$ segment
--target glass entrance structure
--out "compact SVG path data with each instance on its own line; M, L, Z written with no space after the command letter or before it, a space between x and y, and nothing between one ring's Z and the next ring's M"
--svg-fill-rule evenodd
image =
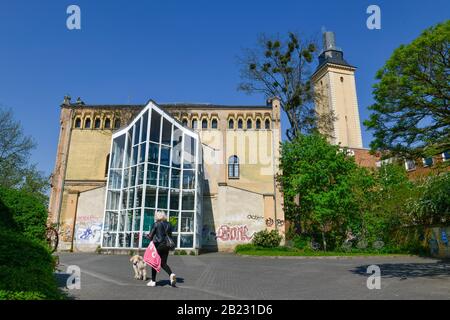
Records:
M184 127L151 101L127 127L113 134L106 192L106 198L102 237L102 248L121 249L133 249L146 248L150 241L144 237L152 228L156 211L164 211L173 227L174 240L179 249L199 249L201 243L202 205L202 193L201 186L202 180L201 149L198 134Z

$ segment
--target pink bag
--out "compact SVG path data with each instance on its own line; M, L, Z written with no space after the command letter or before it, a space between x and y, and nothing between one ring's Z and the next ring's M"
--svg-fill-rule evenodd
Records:
M151 241L145 252L144 257L144 262L146 263L153 268L158 272L160 272L161 266L161 259L159 255L153 242L154 241Z

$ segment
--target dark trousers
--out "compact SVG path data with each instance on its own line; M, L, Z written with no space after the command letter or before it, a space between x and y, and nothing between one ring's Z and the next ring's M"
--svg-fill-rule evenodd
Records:
M161 268L167 272L170 276L172 273L172 272L170 268L167 264L168 254L169 256L169 250L159 250L157 245L157 247L156 247L161 259ZM155 281L157 272L153 267L152 270L152 281Z

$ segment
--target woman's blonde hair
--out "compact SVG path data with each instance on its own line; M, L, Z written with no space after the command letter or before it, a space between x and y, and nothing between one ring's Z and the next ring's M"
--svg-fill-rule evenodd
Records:
M156 211L155 216L155 221L166 221L167 219L167 217L164 211Z

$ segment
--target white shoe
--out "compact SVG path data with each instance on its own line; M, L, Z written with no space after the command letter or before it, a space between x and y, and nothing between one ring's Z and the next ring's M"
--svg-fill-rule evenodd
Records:
M154 287L156 286L156 282L151 280L151 282L150 280L147 284L147 286Z
M173 272L170 276L170 282L171 286L175 286L176 284L176 276Z

